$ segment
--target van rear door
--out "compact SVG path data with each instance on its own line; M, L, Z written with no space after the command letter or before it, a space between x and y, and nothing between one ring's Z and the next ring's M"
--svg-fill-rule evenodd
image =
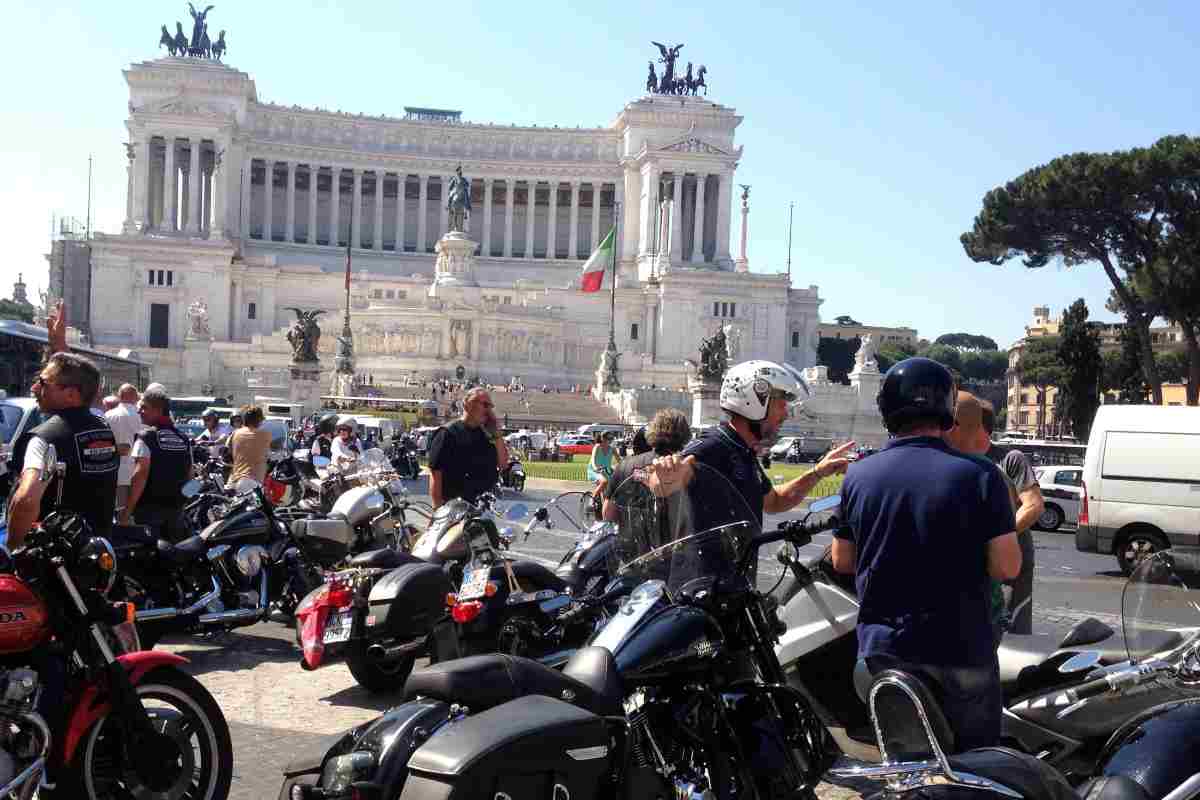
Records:
M1127 525L1140 523L1155 526L1164 533L1172 546L1200 546L1200 451L1200 434L1109 430L1104 438L1099 487L1089 492L1099 500L1089 507L1101 546L1110 541L1116 532Z

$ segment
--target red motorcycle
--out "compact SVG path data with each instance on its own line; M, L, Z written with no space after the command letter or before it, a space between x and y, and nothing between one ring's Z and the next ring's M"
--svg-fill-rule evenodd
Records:
M217 703L202 685L179 668L187 660L163 651L138 651L133 605L104 600L116 577L116 559L109 540L93 535L87 521L73 512L57 510L47 516L11 556L0 550L0 797L30 798L47 780L47 766L52 764L59 797L88 798L136 797L223 800L228 796L232 775L232 747L227 723ZM52 702L65 704L65 730L52 730L35 706L40 693L48 691L63 695ZM51 446L43 480L66 473ZM58 503L61 510L61 478Z

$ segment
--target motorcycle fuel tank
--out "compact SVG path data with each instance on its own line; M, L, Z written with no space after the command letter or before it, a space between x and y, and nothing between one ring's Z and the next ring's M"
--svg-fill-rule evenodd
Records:
M365 522L383 512L386 507L386 502L382 493L372 486L362 486L353 488L343 493L335 502L330 513L331 517L342 517L353 526Z
M1098 759L1103 775L1125 775L1143 786L1149 797L1164 797L1195 774L1200 758L1200 700L1190 699L1130 720L1113 736Z
M0 575L0 654L12 654L28 651L49 636L47 607L23 580L14 575Z
M270 530L270 523L264 512L258 509L246 509L227 516L210 524L200 534L210 547L223 543L231 543L251 538L266 538Z

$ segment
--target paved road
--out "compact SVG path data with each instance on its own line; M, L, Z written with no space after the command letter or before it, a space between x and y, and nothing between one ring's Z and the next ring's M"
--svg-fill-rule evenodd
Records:
M161 645L192 659L191 669L216 697L229 721L235 747L235 775L231 797L240 800L274 798L278 792L282 765L307 748L317 747L329 737L372 718L398 700L396 695L372 696L358 687L343 664L311 672L302 672L292 630L279 621L270 621L211 639L176 639ZM1121 580L1113 558L1075 552L1072 532L1035 533L1036 552L1035 627L1060 630L1090 614L1110 622L1119 617ZM514 548L520 555L556 563L574 542L574 535L560 527L550 531L539 531ZM781 567L768 553L760 564L760 583L775 582ZM520 500L533 508L559 493L545 488L532 489ZM826 786L820 793L827 800L853 796L854 791ZM807 550L816 554L829 543L829 535L821 535ZM767 525L798 514L768 515Z

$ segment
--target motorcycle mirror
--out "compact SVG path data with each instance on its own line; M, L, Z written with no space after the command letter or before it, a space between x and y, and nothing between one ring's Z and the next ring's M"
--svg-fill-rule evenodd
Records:
M331 458L319 455L312 457L312 463L315 468L328 468L331 463Z
M40 481L44 483L49 482L57 472L57 467L58 463L57 456L57 450L55 445L49 443L44 454L40 477Z
M529 510L525 504L518 503L509 506L504 515L507 520L512 521L520 520L528 516Z
M193 479L186 482L181 488L181 494L188 499L192 499L200 493L202 486L201 481Z
M820 513L836 509L841 505L841 495L831 495L812 502L809 506L809 513Z
M1097 651L1083 651L1075 654L1061 664L1058 668L1059 674L1066 674L1080 672L1085 672L1100 666L1101 662L1101 653Z

